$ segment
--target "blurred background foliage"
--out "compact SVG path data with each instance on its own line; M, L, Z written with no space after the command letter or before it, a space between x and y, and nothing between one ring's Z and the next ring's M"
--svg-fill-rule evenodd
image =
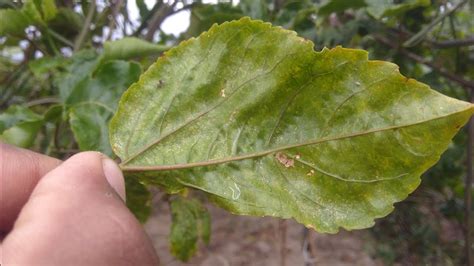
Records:
M107 124L113 113L121 95L161 53L188 38L197 36L214 24L247 16L269 22L297 32L301 36L314 42L316 50L339 45L369 50L371 59L391 61L399 65L402 74L429 84L434 90L459 99L468 100L474 89L474 1L444 0L266 0L214 1L170 0L166 1L122 0L73 1L69 0L0 0L0 140L60 158L65 158L82 150L97 150L113 156L108 140ZM474 192L471 186L465 186L466 167L474 162L466 157L468 134L466 127L454 140L438 164L426 173L420 187L405 201L396 205L395 211L387 217L379 220L370 231L373 236L372 254L388 264L399 263L409 265L427 264L456 265L467 263L465 235L474 224L466 222L464 209L469 207L463 199L465 194ZM149 214L150 193L139 183L127 178L129 206L143 222ZM184 32L172 34L164 32L162 25L169 19L179 14L190 23ZM189 207L201 208L196 200L178 205L181 199L173 199L174 208L173 217L188 217L194 213ZM138 11L138 17L132 17L132 8ZM186 213L179 213L179 209L186 209ZM179 232L180 228L176 227L173 232Z

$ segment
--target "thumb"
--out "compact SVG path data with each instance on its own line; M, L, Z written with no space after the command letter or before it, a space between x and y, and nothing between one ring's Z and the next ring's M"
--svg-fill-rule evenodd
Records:
M114 265L131 264L146 265L157 264L157 259L153 247L139 223L122 202L125 198L125 189L123 176L117 165L110 159L96 152L86 152L75 155L50 172L40 180L21 212L11 232L3 241L3 251L5 263L18 264L27 263L64 265L65 264Z

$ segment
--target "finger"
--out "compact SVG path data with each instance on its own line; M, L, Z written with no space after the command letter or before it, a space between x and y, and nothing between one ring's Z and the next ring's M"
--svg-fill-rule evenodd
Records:
M157 264L157 259L150 241L139 223L125 206L121 198L125 195L124 181L120 170L114 162L95 152L87 152L78 154L69 159L41 179L20 214L11 233L4 239L3 250L5 264L26 264L34 262L39 265L47 264L62 265L66 264L95 265L121 265L125 264L148 265Z
M27 150L19 148L0 142L0 203L1 207L0 218L0 235L10 230L21 209L26 202L37 183L40 178L60 164L62 161Z

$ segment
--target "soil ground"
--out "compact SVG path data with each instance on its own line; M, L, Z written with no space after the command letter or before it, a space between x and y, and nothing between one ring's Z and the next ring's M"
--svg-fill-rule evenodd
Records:
M167 237L169 233L171 221L170 211L167 205L155 202L152 216L144 226L150 236L159 255L162 265L169 266L194 265L211 266L233 266L248 265L263 266L284 265L288 266L319 265L360 265L369 266L381 265L380 261L374 260L369 254L363 242L369 237L366 231L349 232L342 231L334 235L320 234L310 230L306 238L309 245L307 251L303 253L304 227L293 220L284 220L268 217L258 218L260 217L236 216L210 204L206 206L212 215L212 232L209 247L201 244L196 255L188 263L183 263L173 258L169 251L168 241ZM283 258L286 264L281 264Z

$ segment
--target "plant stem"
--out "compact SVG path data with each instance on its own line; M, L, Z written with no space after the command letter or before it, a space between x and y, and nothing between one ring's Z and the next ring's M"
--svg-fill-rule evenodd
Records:
M91 23L96 9L96 0L91 0L86 18L83 26L79 35L76 39L75 43L74 44L74 52L78 51L82 46L86 36L90 28Z
M48 30L51 36L56 39L62 42L62 43L71 47L74 47L74 44L68 40L67 39L56 32L52 30L49 27Z
M30 101L25 104L27 107L36 106L34 105L51 104L59 103L61 102L58 98L50 97L46 97L48 98L43 98Z

